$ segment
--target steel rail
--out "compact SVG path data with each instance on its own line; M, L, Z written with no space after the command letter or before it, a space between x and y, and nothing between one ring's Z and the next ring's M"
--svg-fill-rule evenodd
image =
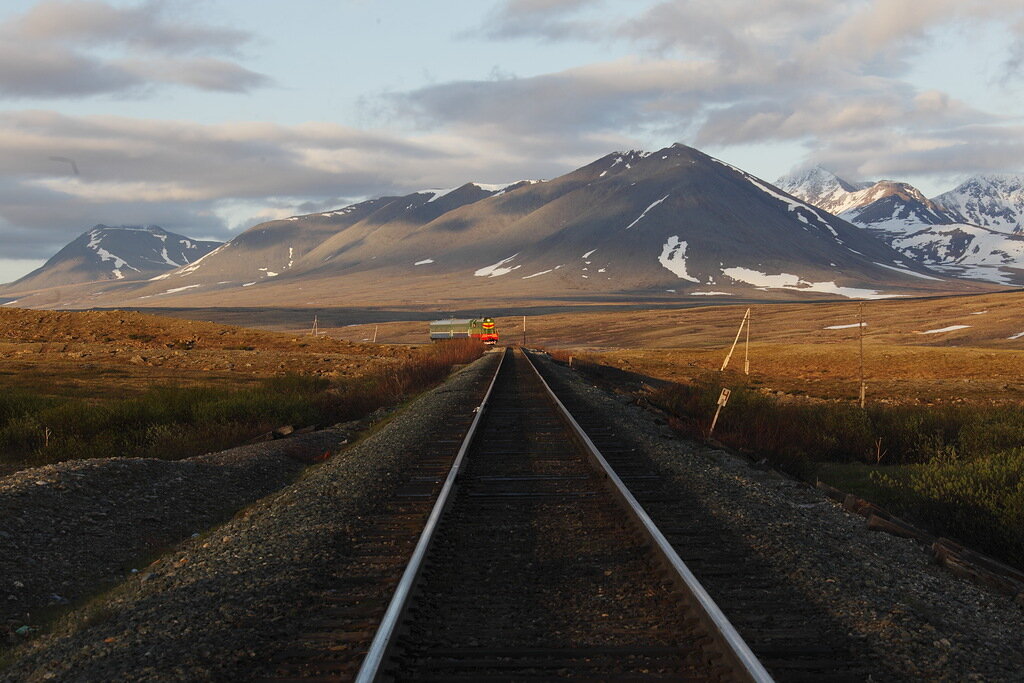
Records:
M544 379L528 353L523 353L540 380L550 399L604 476L609 480L613 489L658 552L663 563L674 572L673 579L691 596L703 622L711 631L720 634L723 644L723 653L740 675L755 683L773 683L773 679L744 640L642 507L612 468L596 446Z
M370 683L377 679L396 630L422 568L422 564L432 542L440 519L450 500L462 463L475 435L482 416L486 410L508 349L502 355L483 399L476 409L474 418L468 430L409 561L355 679L356 683Z

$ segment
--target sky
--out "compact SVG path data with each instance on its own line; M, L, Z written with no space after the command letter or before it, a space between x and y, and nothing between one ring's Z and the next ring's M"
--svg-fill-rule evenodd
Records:
M372 196L462 185L554 177L618 149L659 149L678 141L698 148L768 180L817 163L850 180L904 179L933 197L975 173L1024 173L1024 4L1017 0L717 0L433 0L291 0L287 3L226 0L6 0L0 7L0 282L17 279L92 225L155 225L196 238L228 239L263 220L333 208Z

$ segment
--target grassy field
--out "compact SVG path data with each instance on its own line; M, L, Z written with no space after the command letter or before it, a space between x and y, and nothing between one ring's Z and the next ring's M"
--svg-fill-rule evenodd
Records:
M119 312L70 313L0 310L0 467L3 471L77 458L133 456L177 459L233 446L281 425L325 425L357 418L441 381L454 365L470 361L483 353L483 345L472 343L413 348L353 344L324 337L300 337Z

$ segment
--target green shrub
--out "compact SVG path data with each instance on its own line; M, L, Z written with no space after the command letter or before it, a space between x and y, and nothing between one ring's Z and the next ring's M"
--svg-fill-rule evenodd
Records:
M1024 449L1018 448L965 462L952 457L937 457L926 465L915 468L906 479L895 479L882 474L873 475L876 481L906 496L910 502L906 507L915 518L937 533L955 538L971 546L1020 566L1024 566Z
M950 536L1018 566L1024 566L1024 411L1017 407L931 406L869 406L865 411L850 403L791 403L741 387L735 387L716 427L715 438L733 447L750 450L792 473L811 479L823 463L859 463L875 466L901 465L899 477L873 472L868 492L880 503L940 534ZM656 392L651 399L676 417L675 427L696 437L705 436L721 386L708 381L685 386L676 384Z

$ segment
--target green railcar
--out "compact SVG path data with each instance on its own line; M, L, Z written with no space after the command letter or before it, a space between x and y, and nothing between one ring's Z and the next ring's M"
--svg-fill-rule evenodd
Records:
M445 319L431 322L429 329L431 341L439 341L449 339L461 339L474 338L479 339L486 344L494 344L498 338L493 319L488 317L479 319Z

